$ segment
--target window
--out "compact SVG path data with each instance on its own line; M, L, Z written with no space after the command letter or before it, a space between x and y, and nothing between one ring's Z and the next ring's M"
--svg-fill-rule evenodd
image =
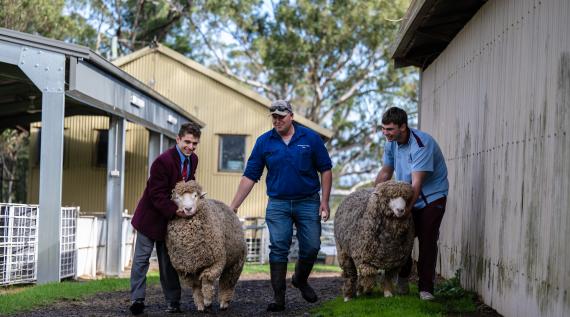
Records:
M96 145L94 153L94 165L97 167L107 167L108 145L108 130L97 130L97 136Z
M229 172L243 172L245 165L245 142L246 136L242 135L220 135L219 158L218 171Z

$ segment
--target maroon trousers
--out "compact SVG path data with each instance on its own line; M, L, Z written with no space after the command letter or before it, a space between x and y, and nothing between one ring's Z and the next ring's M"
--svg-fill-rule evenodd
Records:
M419 282L418 286L419 290L429 292L433 294L434 290L435 271L437 256L437 242L439 235L439 229L445 211L446 201L446 196L429 204L425 207L421 209L413 209L412 213L415 226L415 234L418 238L419 244L419 253L417 267ZM406 278L410 276L413 262L411 254L406 263L401 269L399 273L399 277Z

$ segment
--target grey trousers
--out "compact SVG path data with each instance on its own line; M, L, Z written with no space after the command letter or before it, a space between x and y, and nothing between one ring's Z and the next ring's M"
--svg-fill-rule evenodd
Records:
M146 276L149 266L149 260L154 246L156 246L159 268L160 280L165 299L167 303L179 303L181 296L181 288L178 275L171 263L166 246L164 241L156 241L149 238L137 231L136 243L130 279L131 287L131 300L144 299L146 290Z

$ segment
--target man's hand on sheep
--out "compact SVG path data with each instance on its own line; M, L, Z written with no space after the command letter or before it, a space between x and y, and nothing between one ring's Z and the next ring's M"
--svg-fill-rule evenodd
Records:
M408 215L410 215L412 211L413 205L414 204L407 204L405 210L403 217L408 217Z
M326 222L329 219L330 213L329 203L327 202L321 202L320 207L320 214L322 221Z

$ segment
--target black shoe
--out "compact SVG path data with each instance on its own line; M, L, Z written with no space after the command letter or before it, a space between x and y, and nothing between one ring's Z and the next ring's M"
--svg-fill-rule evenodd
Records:
M134 301L133 302L130 306L129 309L133 315L138 315L143 313L144 311L145 306L144 303L144 299L138 299Z
M182 312L180 308L180 304L178 303L169 303L166 310L164 310L168 313L180 313Z
M298 260L295 268L295 272L292 278L292 283L294 287L298 288L301 292L302 297L308 302L313 303L318 301L318 297L312 287L308 284L307 280L310 273L312 269L314 263L302 260Z
M274 302L269 304L266 311L273 312L279 312L285 310L286 277L287 269L287 262L277 262L275 263L270 263L270 267L271 283L274 293Z
M285 310L285 306L284 305L280 305L275 303L270 303L267 308L267 311L270 312L280 312Z

